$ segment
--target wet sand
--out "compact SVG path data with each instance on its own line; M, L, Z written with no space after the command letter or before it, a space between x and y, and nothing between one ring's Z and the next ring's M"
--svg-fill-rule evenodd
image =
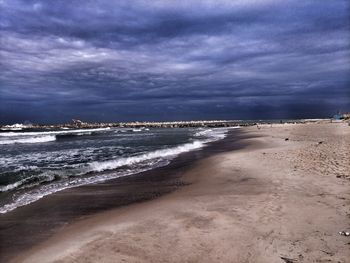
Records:
M186 161L189 156L196 156L196 153L183 156L187 165L179 165L173 177L175 184L169 193L153 200L136 203L113 209L109 209L78 219L56 231L51 237L18 255L12 262L283 262L348 262L350 255L350 239L337 233L350 228L350 193L349 189L350 175L350 127L344 123L328 124L266 125L241 129L238 141L232 136L220 145L228 151L216 150L205 156ZM99 188L101 195L105 195L103 188ZM92 190L85 189L87 194Z

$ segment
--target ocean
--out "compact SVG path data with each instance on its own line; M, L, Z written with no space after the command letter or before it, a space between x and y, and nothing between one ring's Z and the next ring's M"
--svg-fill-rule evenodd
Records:
M20 207L36 201L43 197L61 190L88 184L102 182L107 180L138 173L168 164L179 154L205 147L208 143L222 139L226 136L227 128L210 129L206 128L183 128L141 129L111 128L94 129L50 130L30 132L0 132L0 213L6 213Z

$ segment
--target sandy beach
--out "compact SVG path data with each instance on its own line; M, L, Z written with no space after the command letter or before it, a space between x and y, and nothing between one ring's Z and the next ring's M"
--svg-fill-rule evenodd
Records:
M29 250L19 253L11 262L211 262L350 262L350 237L339 235L339 231L350 231L350 127L345 123L324 123L322 124L289 124L256 126L241 129L244 136L239 141L245 146L226 152L219 152L205 158L200 159L180 170L182 184L170 193L154 199L100 212L75 220Z

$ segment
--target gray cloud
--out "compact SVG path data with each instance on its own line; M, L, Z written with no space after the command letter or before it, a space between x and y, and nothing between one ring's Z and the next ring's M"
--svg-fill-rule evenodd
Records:
M0 70L0 121L4 123L17 121L52 122L66 121L75 116L89 120L171 119L224 118L229 119L246 118L274 118L321 117L333 114L337 109L350 110L349 78L350 60L349 1L282 1L276 0L252 1L139 1L38 1L0 0L1 59Z

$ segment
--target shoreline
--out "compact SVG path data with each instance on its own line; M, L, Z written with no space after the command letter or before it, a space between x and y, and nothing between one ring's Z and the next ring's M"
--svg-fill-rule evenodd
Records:
M4 214L0 214L0 259L6 261L16 255L19 250L26 250L33 246L47 239L55 233L65 228L65 226L83 218L108 210L124 206L157 198L176 190L186 184L181 178L183 171L191 166L198 160L216 153L242 147L238 141L241 136L238 128L228 131L226 138L212 142L203 148L196 150L182 153L165 166L156 168L146 171L122 177L111 179L104 182L89 184L66 189L46 196L34 202L16 209Z
M20 254L12 262L120 262L289 262L304 262L327 261L346 262L349 256L349 238L338 235L338 231L349 229L349 209L350 193L348 193L350 175L349 150L349 128L343 124L298 124L296 125L282 125L253 127L245 128L239 137L235 150L214 152L189 163L178 170L184 183L177 190L150 201L136 203L114 209L109 209L67 225L47 240Z

